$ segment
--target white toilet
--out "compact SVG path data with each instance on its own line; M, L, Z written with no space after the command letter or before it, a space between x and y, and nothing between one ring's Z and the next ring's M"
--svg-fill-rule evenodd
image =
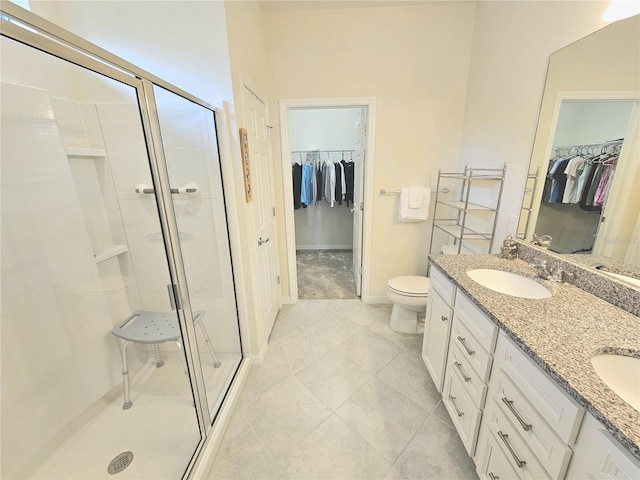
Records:
M423 333L424 324L419 325L419 320L423 318L426 310L430 279L423 276L401 276L390 279L387 286L387 297L394 303L390 321L390 327L397 332L413 334L418 334Z
M424 330L424 324L420 321L425 317L430 281L429 277L419 276L400 276L389 279L387 286L387 296L394 304L390 320L390 326L393 330L401 333L418 334L422 334ZM458 245L444 245L440 253L447 254L454 254L458 253Z

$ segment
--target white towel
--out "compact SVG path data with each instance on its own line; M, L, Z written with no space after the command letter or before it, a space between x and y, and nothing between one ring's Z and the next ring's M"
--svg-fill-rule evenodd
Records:
M414 209L421 208L423 200L424 191L425 189L423 187L415 186L408 187L409 191L409 208Z
M430 198L430 189L422 187L403 187L400 192L399 205L399 222L418 222L427 220L429 212ZM410 208L410 189L417 188L422 189L422 200L420 206L417 208Z

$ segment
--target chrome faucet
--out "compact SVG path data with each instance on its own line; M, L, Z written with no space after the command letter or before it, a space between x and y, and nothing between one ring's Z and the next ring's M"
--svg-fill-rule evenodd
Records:
M505 239L501 248L501 257L510 260L516 259L518 255L518 245L513 236L508 234Z
M574 277L574 273L567 272L558 267L559 268L549 268L546 260L534 259L534 263L530 264L530 266L536 269L539 277L546 280L550 280L555 282L562 283L567 282L569 279Z
M552 237L549 235L544 235L538 236L535 234L533 234L532 241L533 244L542 248L546 249L550 247L552 241Z

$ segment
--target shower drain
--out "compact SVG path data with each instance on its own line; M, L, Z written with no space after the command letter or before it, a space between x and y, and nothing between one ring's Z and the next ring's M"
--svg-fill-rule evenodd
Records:
M118 454L109 464L107 470L109 474L115 474L119 473L128 467L131 463L133 459L133 453L129 451Z

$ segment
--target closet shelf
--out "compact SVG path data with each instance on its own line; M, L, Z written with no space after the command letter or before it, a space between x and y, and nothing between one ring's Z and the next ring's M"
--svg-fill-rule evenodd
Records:
M94 255L96 263L100 263L105 261L109 259L128 252L128 245L114 245L114 246L103 252L99 254Z
M76 148L70 147L66 149L66 153L68 157L80 157L93 158L106 157L106 150L102 149L88 148Z

